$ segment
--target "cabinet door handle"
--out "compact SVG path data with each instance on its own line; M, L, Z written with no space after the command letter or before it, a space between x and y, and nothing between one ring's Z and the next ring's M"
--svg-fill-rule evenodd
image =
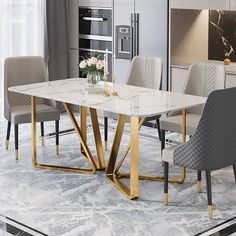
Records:
M105 18L91 17L83 17L83 20L90 21L98 21L102 22L103 21L107 21L107 19Z

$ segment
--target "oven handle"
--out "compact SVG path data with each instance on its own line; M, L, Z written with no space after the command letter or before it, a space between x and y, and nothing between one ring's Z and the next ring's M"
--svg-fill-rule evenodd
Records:
M102 22L103 21L107 21L107 18L103 18L93 17L83 17L83 20L90 21L98 21Z

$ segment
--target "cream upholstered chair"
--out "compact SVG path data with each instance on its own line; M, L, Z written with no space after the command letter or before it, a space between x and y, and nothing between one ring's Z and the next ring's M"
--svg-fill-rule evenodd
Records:
M182 166L199 172L204 171L206 172L206 179L208 203L208 212L209 218L212 218L212 203L211 180L211 171L221 169L229 166L233 166L235 180L236 182L236 147L235 143L236 135L236 111L233 104L236 104L236 88L231 88L227 89L217 90L211 93L208 98L200 120L195 132L190 140L184 144L165 148L162 153L162 159L165 165L164 172L164 193L165 195L164 202L166 206L168 203L168 179L169 163L172 163L178 166Z
M8 147L10 136L11 124L13 123L15 127L15 145L16 159L18 159L18 128L19 124L31 123L31 100L30 96L9 92L8 89L9 87L34 83L38 83L47 81L47 75L45 63L43 58L35 56L33 57L14 57L5 59L4 82L4 115L8 122L6 141L6 150ZM55 121L56 129L56 148L58 154L59 142L59 125L60 115L59 111L50 106L49 101L42 99L37 99L37 122L41 122L41 128L42 144L44 144L44 121Z
M133 58L128 76L126 83L128 85L136 86L155 89L159 90L161 88L162 74L162 58L143 56L137 56ZM108 129L108 117L111 118L117 118L115 115L108 112L104 112L104 136L106 149L107 149ZM161 135L160 131L160 127L159 120L160 116L156 116L154 117L150 117L144 121L148 121L155 120L157 125L159 137L159 140Z
M189 71L188 76L186 80L184 88L183 93L193 95L199 96L203 96L207 97L213 90L225 88L225 69L224 65L219 63L199 62L200 63L195 63L191 65ZM167 117L161 117L160 121L160 125L162 132L162 139L164 143L165 137L165 131L169 131L178 133L182 133L182 111L179 112L174 112L170 113ZM198 106L200 107L189 109L187 110L186 123L186 134L191 136L195 131L197 126L200 119L203 108L203 106Z

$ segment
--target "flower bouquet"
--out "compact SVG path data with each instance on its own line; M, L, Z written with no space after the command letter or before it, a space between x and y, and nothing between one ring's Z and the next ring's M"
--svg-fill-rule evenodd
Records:
M87 78L88 86L92 87L96 87L100 79L100 77L104 75L104 62L96 52L95 55L92 57L91 58L87 57L82 60L79 65L81 71L83 76L87 76Z

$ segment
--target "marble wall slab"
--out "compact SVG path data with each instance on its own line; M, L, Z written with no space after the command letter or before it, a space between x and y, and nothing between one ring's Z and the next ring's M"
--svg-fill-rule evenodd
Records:
M236 12L234 11L211 10L209 12L209 48L208 55L209 59L222 61L226 58L230 58L231 61L236 62Z

